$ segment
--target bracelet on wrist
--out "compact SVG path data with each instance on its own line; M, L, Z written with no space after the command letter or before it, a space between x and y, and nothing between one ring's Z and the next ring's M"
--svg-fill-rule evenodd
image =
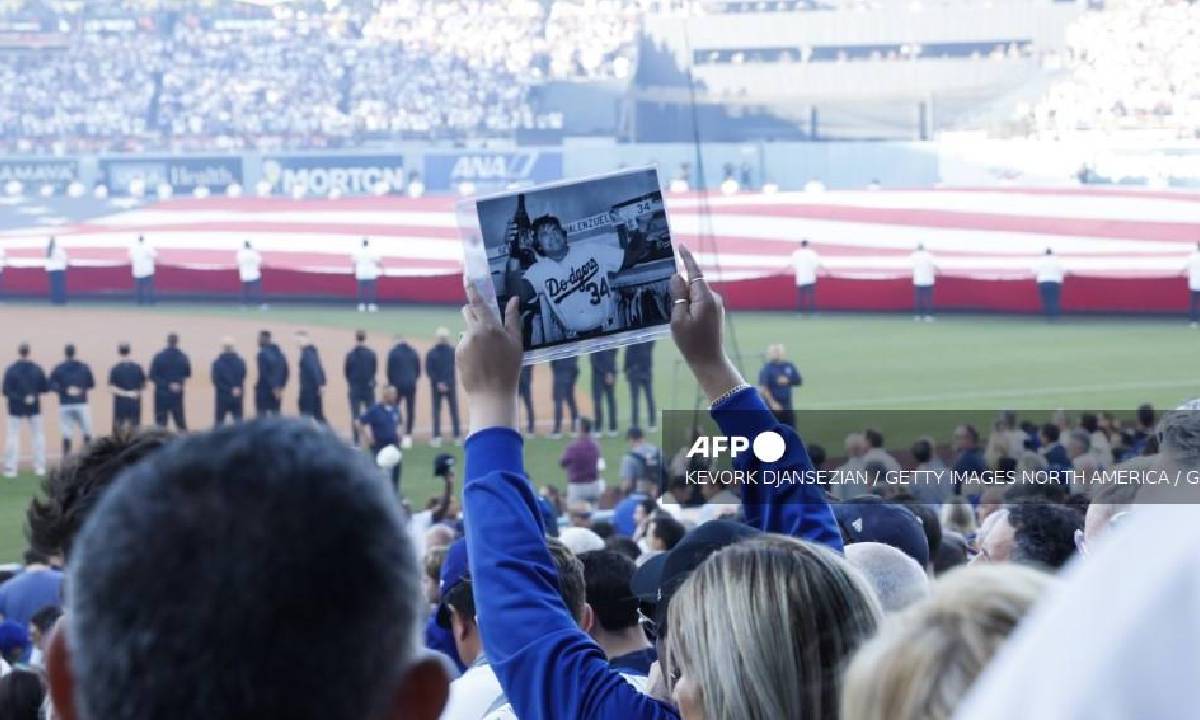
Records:
M743 390L751 387L748 383L742 382L728 390L713 401L710 405L710 410L714 409L724 403L734 395Z

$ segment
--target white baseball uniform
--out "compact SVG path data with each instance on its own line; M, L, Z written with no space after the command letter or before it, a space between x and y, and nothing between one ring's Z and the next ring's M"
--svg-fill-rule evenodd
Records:
M569 244L566 255L559 261L539 255L537 261L525 271L525 277L537 293L545 297L556 316L563 326L574 332L584 332L600 329L612 320L613 314L613 294L610 287L611 277L620 270L624 260L624 251L614 242L588 240Z

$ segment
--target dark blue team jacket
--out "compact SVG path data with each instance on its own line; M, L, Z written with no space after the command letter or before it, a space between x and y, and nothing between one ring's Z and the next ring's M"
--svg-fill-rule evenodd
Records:
M654 720L679 718L676 710L639 692L610 666L603 652L577 625L561 601L555 569L544 539L543 524L535 493L523 469L523 443L520 435L509 428L489 428L473 434L466 442L466 479L464 498L470 571L475 590L477 617L488 658L517 716L525 720ZM772 487L748 485L742 489L746 522L762 530L795 536L842 551L842 539L832 511L819 487L801 483L782 483ZM786 452L778 462L765 464L743 452L734 462L735 469L804 471L814 469L802 442L792 429L780 424L751 387L731 396L711 413L724 434L755 438L761 431L774 430L786 439Z

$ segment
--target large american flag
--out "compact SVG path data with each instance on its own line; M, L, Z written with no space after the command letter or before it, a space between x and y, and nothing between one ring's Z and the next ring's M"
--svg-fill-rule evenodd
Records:
M755 193L667 196L673 238L695 249L709 276L717 280L737 280L789 273L789 258L801 239L808 238L830 275L852 278L895 278L909 275L908 257L919 242L935 255L943 274L994 279L1029 277L1036 258L1051 246L1072 274L1114 277L1177 276L1200 237L1200 193L1113 188L986 188ZM351 273L350 254L363 236L371 238L389 276L456 276L462 271L462 209L457 198L408 198L374 197L330 199L240 198L169 199L0 197L0 239L10 266L40 265L47 236L56 235L75 266L126 264L130 246L141 233L158 249L160 264L202 269L234 268L234 252L248 239L262 252L266 266L317 273Z

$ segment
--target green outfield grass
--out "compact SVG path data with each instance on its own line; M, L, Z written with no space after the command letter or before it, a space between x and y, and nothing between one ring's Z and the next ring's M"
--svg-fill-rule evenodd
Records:
M730 352L739 351L743 370L753 381L768 343L782 342L804 376L804 385L797 393L798 408L832 410L1020 410L1089 409L1128 410L1145 401L1166 408L1200 394L1200 331L1191 331L1183 321L1119 319L1078 319L1050 325L1035 319L981 316L948 316L931 323L916 323L909 316L828 315L804 319L785 314L739 312L732 317L737 339L729 338ZM462 320L456 307L391 308L372 315L332 308L279 306L269 311L272 319L427 337L439 325L461 330ZM656 349L655 387L661 409L690 409L700 406L696 390L669 339L662 339ZM0 562L18 558L22 547L23 512L35 484L31 478L0 481ZM435 450L422 444L405 454L405 493L420 505L437 489L430 475ZM529 473L537 485L562 482L557 461L566 440L529 439L526 454ZM226 306L162 305L147 312L244 316L244 310ZM624 449L623 439L603 439L609 479L614 476ZM590 414L589 375L585 360L578 395L583 413ZM628 414L628 393L622 381L618 391L619 413ZM461 448L450 446L443 449L461 457ZM900 436L895 444L911 440Z

